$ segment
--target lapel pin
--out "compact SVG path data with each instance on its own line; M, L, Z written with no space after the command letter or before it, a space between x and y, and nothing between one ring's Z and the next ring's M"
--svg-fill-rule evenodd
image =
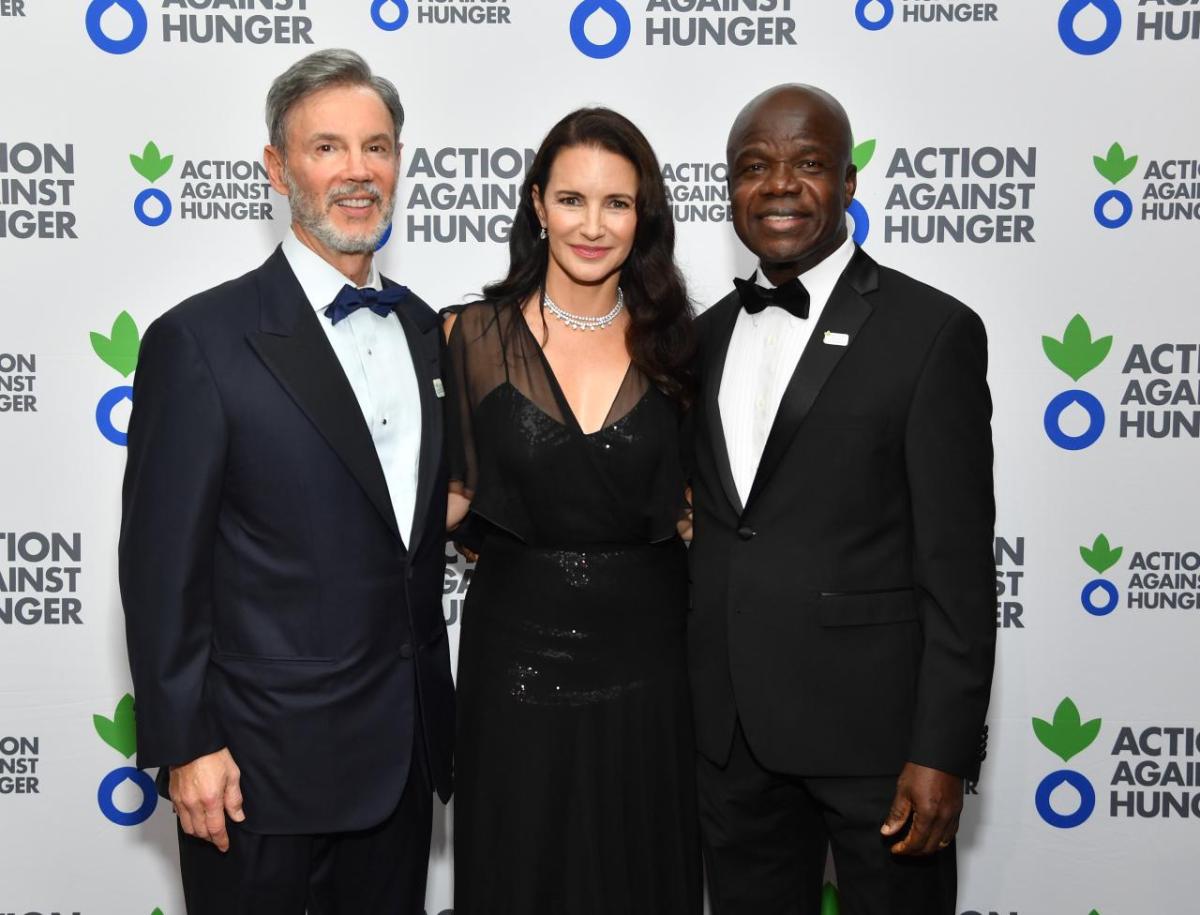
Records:
M437 398L444 398L445 394L444 384L440 378L433 378L433 385Z
M824 332L823 343L827 345L840 346L847 346L849 342L849 335L845 333L832 332L828 330Z

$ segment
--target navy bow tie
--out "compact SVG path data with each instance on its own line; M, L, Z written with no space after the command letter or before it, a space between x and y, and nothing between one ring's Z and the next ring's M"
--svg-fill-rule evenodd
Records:
M734 283L743 307L749 314L758 314L770 306L781 307L798 318L807 319L809 312L809 293L796 277L773 289L769 289L759 286L755 281L735 278Z
M368 308L379 316L385 317L393 311L395 305L404 300L409 291L406 287L397 285L387 287L381 290L370 288L357 288L347 283L338 293L334 300L324 311L325 316L329 318L333 326L360 308Z

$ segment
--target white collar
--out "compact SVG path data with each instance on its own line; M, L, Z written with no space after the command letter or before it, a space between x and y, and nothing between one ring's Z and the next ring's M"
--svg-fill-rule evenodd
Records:
M355 285L352 281L299 240L290 228L281 244L283 252L313 310L322 310L330 305L345 284ZM366 282L362 288L382 289L381 280L373 257Z
M797 279L811 293L815 287L832 289L853 256L856 247L849 233L843 243L834 251L808 270L798 275ZM778 288L766 276L760 268L752 277L752 281L761 287L768 289Z

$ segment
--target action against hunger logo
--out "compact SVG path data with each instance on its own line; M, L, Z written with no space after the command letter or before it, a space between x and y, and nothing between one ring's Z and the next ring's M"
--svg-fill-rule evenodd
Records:
M102 361L126 378L135 371L140 347L140 336L135 322L128 312L122 311L114 321L109 336L96 332L91 332L90 337L93 349ZM126 383L112 388L102 395L96 407L95 420L100 433L110 442L123 447L127 445L127 433L116 428L112 418L115 408L124 400L132 401L134 388Z
M1044 414L1044 430L1054 444L1065 450L1077 451L1089 447L1099 439L1105 427L1105 412L1098 398L1090 392L1072 388L1057 395L1049 403ZM1042 337L1043 349L1050 362L1077 382L1086 374L1101 364L1111 349L1113 339L1110 335L1093 341L1087 321L1077 313L1067 325L1061 341L1047 335ZM1087 416L1087 427L1081 432L1071 435L1062 429L1062 419L1065 412L1072 407L1081 407Z
M140 222L149 227L160 227L170 218L172 211L172 202L166 193L159 188L149 187L144 189L136 195L133 205L134 214ZM136 172L152 184L168 172L173 164L173 155L162 156L157 146L152 140L145 145L141 156L131 153L129 157L131 165ZM158 213L149 212L147 206L152 200L157 206Z
M132 766L125 765L112 770L101 780L97 794L99 808L106 818L119 826L136 826L146 821L153 813L158 803L158 795L154 781L145 771ZM136 751L136 734L134 701L133 696L127 693L119 701L111 719L99 714L93 715L93 725L100 739L128 760ZM115 802L115 794L126 782L130 782L143 795L137 807L130 811L122 810Z
M1067 48L1077 54L1088 56L1100 53L1108 49L1116 40L1120 33L1122 25L1122 14L1115 0L1068 0L1061 9L1058 18L1058 29L1061 40ZM1084 27L1090 19L1095 24L1097 17L1103 17L1103 29L1094 37L1082 37L1090 33Z
M1097 222L1105 228L1114 229L1125 225L1130 219L1133 213L1133 202L1127 193L1114 187L1100 194L1094 203L1094 215ZM1132 173L1137 164L1138 156L1126 157L1121 144L1114 142L1110 147L1105 157L1093 156L1093 163L1098 173L1111 183L1115 185ZM1111 218L1106 211L1109 205L1116 203L1119 212Z
M1079 826L1092 815L1096 804L1096 792L1091 782L1080 772L1070 769L1060 769L1049 774L1040 782L1035 792L1035 807L1044 821L1057 828L1067 829ZM1051 722L1036 717L1032 719L1033 730L1040 743L1052 753L1066 762L1091 746L1099 734L1102 722L1099 718L1083 722L1075 704L1068 696L1059 703ZM1062 814L1052 804L1053 795L1065 786L1075 790L1078 796L1078 804L1074 811Z
M309 0L207 0L202 5L193 0L156 0L161 9L162 42L167 43L216 44L313 44L311 17L297 14L307 11ZM149 31L149 20L142 0L91 0L85 14L85 27L91 41L101 50L114 55L122 55L135 51L144 41ZM206 12L196 12L197 6Z
M998 2L958 2L951 0L944 2L932 2L928 0L901 0L903 6L901 21L910 24L951 23L982 23L998 21ZM869 31L880 31L891 24L895 15L895 0L857 0L854 11L855 18L860 26Z
M413 0L416 4L416 24L421 25L451 26L512 25L512 10L509 0L490 0L483 2L476 0ZM372 0L370 7L370 18L377 28L390 32L398 31L408 23L410 18L410 4L404 0Z
M93 0L89 3L85 16L85 24L88 35L96 46L107 53L118 55L129 53L139 47L145 38L148 30L147 14L138 0Z
M587 56L596 59L606 59L616 55L624 48L628 41L632 30L630 16L622 4L616 0L583 0L576 7L571 16L569 25L571 38L577 49ZM593 42L587 33L589 20L598 13L611 20L613 30L611 38L603 42Z
M1103 577L1093 579L1084 585L1080 597L1083 608L1092 616L1106 616L1118 606L1120 599L1119 591L1115 584ZM1100 533L1095 539L1091 547L1079 546L1079 552L1084 562L1099 575L1103 575L1119 561L1123 553L1123 546L1112 547L1106 535ZM1097 595L1102 595L1102 599L1098 599Z

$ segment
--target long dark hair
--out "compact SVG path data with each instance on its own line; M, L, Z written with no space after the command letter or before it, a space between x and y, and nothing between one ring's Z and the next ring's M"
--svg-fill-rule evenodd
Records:
M685 405L691 401L692 384L689 366L695 345L692 309L684 281L674 261L675 229L658 161L643 133L628 119L609 108L597 107L575 110L558 122L545 137L526 176L509 238L510 263L506 278L484 287L483 298L501 309L513 309L512 319L519 318L523 304L542 289L549 263L549 244L539 237L542 229L533 205L533 188L545 191L553 163L562 149L579 146L599 147L627 159L639 173L636 206L637 223L632 251L620 269L621 285L630 319L625 340L633 363L666 394Z

